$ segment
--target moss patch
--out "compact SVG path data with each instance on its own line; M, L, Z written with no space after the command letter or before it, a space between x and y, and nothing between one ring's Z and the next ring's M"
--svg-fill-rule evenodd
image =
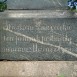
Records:
M64 75L60 75L57 77L66 77Z

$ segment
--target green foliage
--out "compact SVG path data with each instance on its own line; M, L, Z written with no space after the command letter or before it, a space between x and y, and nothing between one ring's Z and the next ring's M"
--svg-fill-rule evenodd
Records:
M0 2L0 12L2 12L7 9L7 4L3 2Z
M66 77L64 75L60 75L57 77Z

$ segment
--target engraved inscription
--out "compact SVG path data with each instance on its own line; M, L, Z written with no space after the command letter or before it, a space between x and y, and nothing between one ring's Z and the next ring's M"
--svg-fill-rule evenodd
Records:
M36 60L44 60L44 59L41 58L45 58L45 60L72 60L76 60L77 58L77 36L76 31L77 33L77 28L74 24L74 22L70 22L73 20L69 19L58 19L60 18L55 19L54 17L54 19L48 18L50 19L46 18L48 19L24 19L26 20L22 19L23 20L19 19L15 20L11 19L12 20L5 20L5 22L3 26L1 26L2 30L1 31L1 42L2 40L1 47L1 51L0 51L1 53L5 53L9 55L12 54L17 54L18 56L23 55L23 58L20 57L18 58L15 56L14 58L16 57L18 59L23 59L21 60L26 59L27 59L27 58L31 60L30 56L31 58L32 56L32 61L33 59ZM30 54L31 52L31 56ZM33 55L34 53L34 57ZM39 58L40 55L40 59ZM76 25L76 22L75 23Z

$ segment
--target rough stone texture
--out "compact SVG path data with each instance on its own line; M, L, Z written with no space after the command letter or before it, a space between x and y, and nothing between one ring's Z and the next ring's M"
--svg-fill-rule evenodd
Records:
M29 10L30 8L30 10L34 9L38 10L36 9L57 9L61 8L59 9L64 8L65 9L67 5L67 0L7 0L8 9L25 9Z
M48 62L50 61L46 62L42 61L41 63L40 61L38 62L39 61L33 62L8 62L4 61L6 62L0 62L0 77L2 76L2 77L6 76L4 77L9 77L7 76L12 77L12 76L15 77L77 77L77 62L69 62L71 61L67 62L54 62L56 61L52 62Z

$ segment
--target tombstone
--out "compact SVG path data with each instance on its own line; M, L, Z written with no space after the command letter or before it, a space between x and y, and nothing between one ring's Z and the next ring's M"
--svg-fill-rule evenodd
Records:
M34 60L43 61L59 61L63 60L65 61L69 60L69 61L73 60L73 61L77 60L77 25L76 27L77 21L76 14L73 14L68 11L65 7L66 7L66 1L64 0L32 0L21 0L23 1L17 0L8 0L7 2L8 10L4 12L1 12L0 17L0 53L0 60L21 60L36 61ZM53 10L49 10L53 8L55 9ZM62 10L63 8L66 10ZM61 7L62 9L60 9Z

